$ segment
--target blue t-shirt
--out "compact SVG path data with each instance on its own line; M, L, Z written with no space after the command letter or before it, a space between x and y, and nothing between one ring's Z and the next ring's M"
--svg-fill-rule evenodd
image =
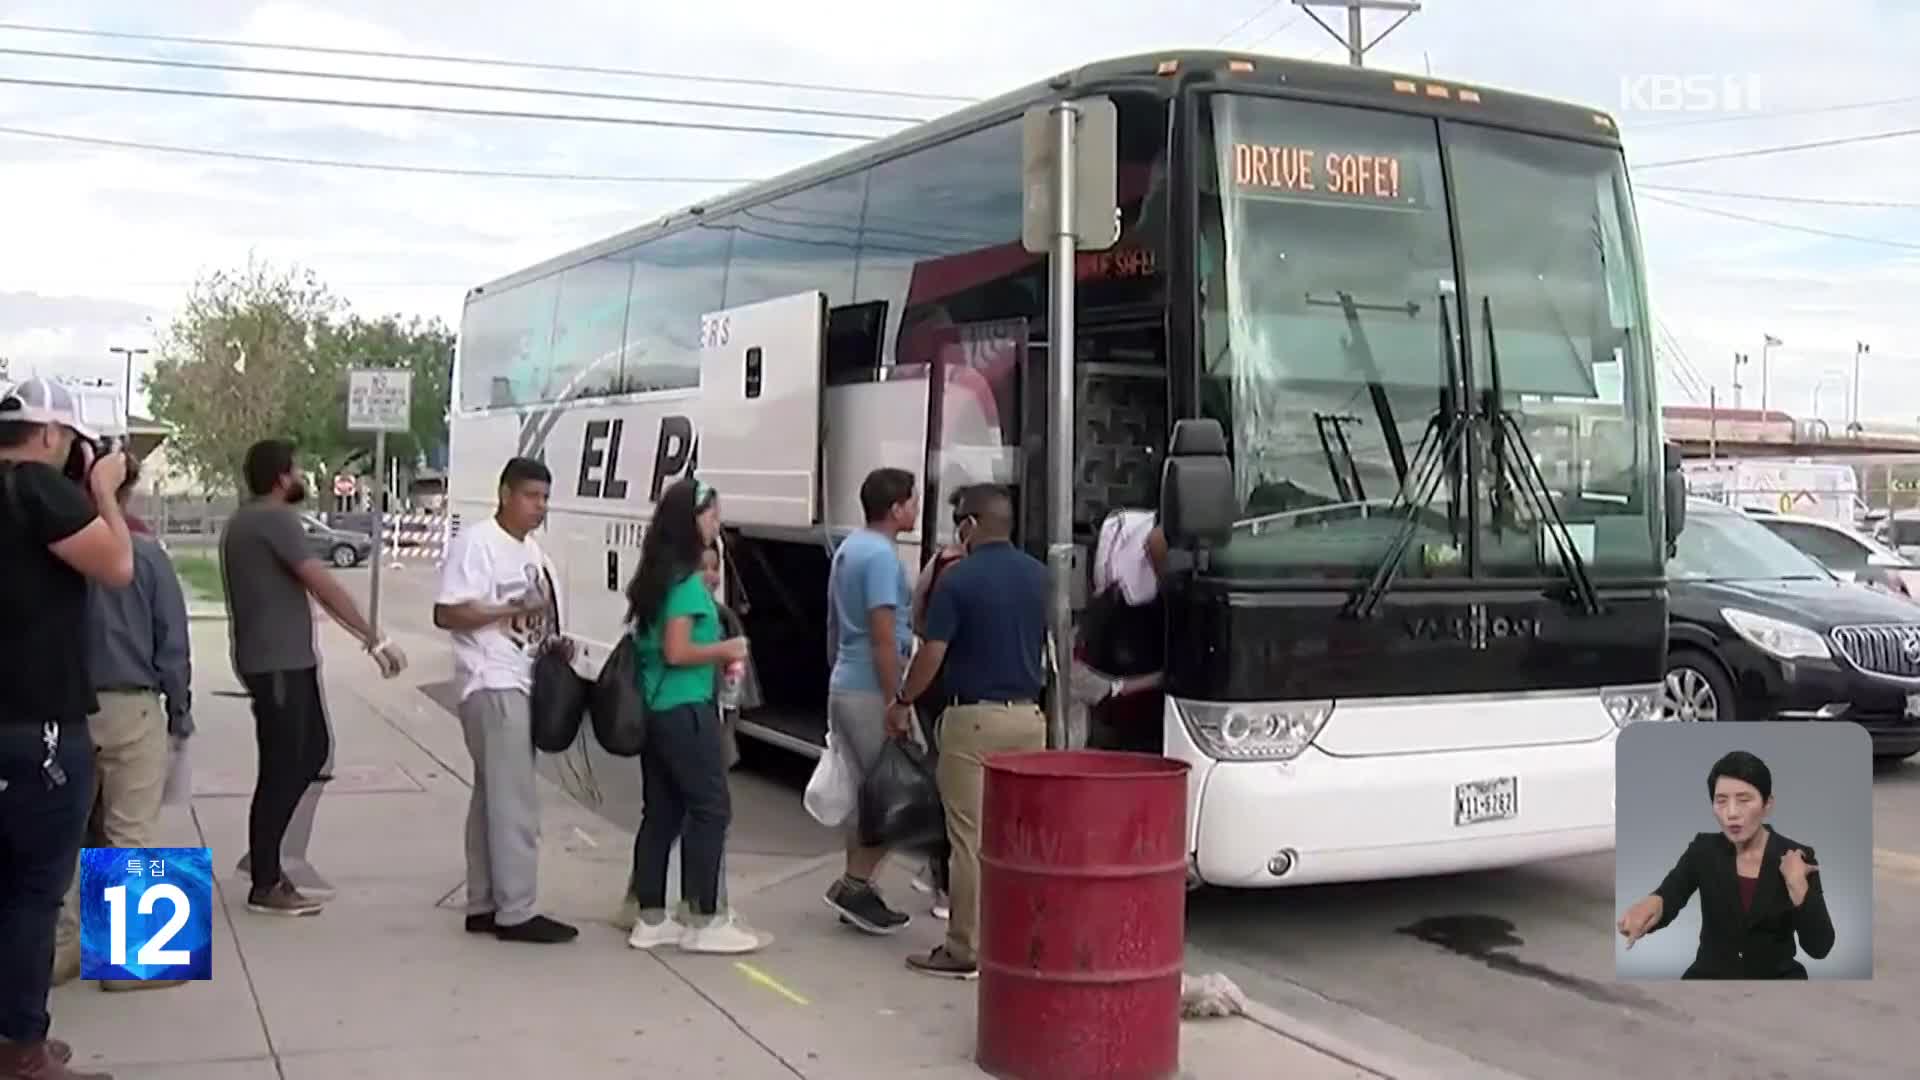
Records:
M980 545L941 576L929 605L925 639L948 644L943 664L946 691L958 699L991 701L1037 701L1047 681L1043 661L1048 629L1048 570L1044 564L1006 541Z
M872 530L860 529L850 535L837 547L828 584L837 623L838 648L829 684L831 690L882 692L872 659L869 613L879 607L893 608L895 644L903 666L912 649L911 584L892 540Z

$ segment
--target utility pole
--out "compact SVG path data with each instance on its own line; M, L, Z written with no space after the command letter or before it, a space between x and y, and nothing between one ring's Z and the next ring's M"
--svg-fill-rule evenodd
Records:
M1761 369L1762 386L1761 409L1763 413L1768 409L1770 373L1769 355L1771 348L1783 345L1783 341L1773 335L1763 333L1763 349Z
M1717 387L1709 385L1709 416L1710 420L1709 437L1709 462L1717 460Z
M1734 393L1734 402L1733 407L1737 412L1742 406L1740 372L1741 367L1747 363L1749 358L1746 354L1735 353L1733 360L1733 379L1732 386Z
M1387 37L1413 14L1421 11L1421 0L1294 0L1294 4L1348 49L1349 65L1362 68L1365 54ZM1376 9L1402 12L1401 17L1370 42L1365 41L1362 14L1365 9ZM1347 28L1344 34L1335 30L1310 9L1315 6L1344 8L1347 12Z
M1852 414L1850 426L1857 428L1859 424L1859 395L1861 360L1862 356L1870 352L1870 346L1862 342L1856 342L1856 350L1854 356L1851 394L1852 402Z
M131 416L131 398L134 390L133 379L134 357L149 353L147 348L110 347L108 351L112 354L123 355L125 359L123 390L127 414Z

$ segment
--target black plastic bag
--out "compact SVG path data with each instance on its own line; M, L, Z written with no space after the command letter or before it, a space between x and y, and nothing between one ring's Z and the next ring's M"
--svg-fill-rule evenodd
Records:
M861 845L899 850L925 849L945 834L945 820L936 778L925 750L908 739L889 738L862 784L858 802L858 822Z
M638 757L645 745L647 726L647 706L639 688L638 649L630 634L625 634L608 656L593 687L589 703L589 712L595 738L609 754L619 757Z
M555 754L563 752L573 744L586 717L593 684L581 677L572 666L570 644L563 639L555 639L542 648L534 661L531 694L531 725L533 746L540 752Z

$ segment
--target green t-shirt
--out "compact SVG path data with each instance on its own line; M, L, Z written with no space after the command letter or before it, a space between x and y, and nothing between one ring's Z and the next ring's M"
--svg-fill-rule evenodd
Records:
M661 638L665 625L675 617L692 618L691 640L694 645L707 645L721 641L721 622L711 594L698 573L687 576L667 591L660 613L645 630L634 637L638 647L640 689L649 709L661 710L715 700L716 665L710 663L683 667L667 666L662 653Z

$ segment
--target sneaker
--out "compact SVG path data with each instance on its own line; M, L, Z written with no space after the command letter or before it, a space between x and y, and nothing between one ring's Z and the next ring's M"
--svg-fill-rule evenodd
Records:
M258 914L292 917L314 916L320 914L324 905L320 902L302 894L283 877L277 884L263 891L257 889L250 891L247 903L248 910Z
M917 892L931 895L938 891L935 884L936 880L932 863L925 864L911 881L911 887Z
M740 925L732 915L718 915L701 924L697 923L686 925L678 944L682 952L736 955L758 951L770 944L770 938L755 933Z
M488 912L466 915L464 923L465 932L472 934L490 934L495 932L497 928L494 913Z
M908 968L922 974L948 979L971 980L978 978L978 969L975 963L960 961L941 944L927 954L917 954L909 956L906 961Z
M679 919L671 917L663 910L641 913L636 902L635 917L628 943L630 949L647 950L666 945L680 945L684 940L689 927Z
M941 921L948 921L950 917L950 896L944 892L935 892L931 907L931 913L934 918Z
M509 925L496 925L494 933L497 939L504 941L541 944L554 944L572 942L578 935L578 928L538 914L525 921Z
M872 883L856 883L842 876L826 893L825 902L856 927L870 934L889 935L899 931L911 922L910 916L889 906Z

